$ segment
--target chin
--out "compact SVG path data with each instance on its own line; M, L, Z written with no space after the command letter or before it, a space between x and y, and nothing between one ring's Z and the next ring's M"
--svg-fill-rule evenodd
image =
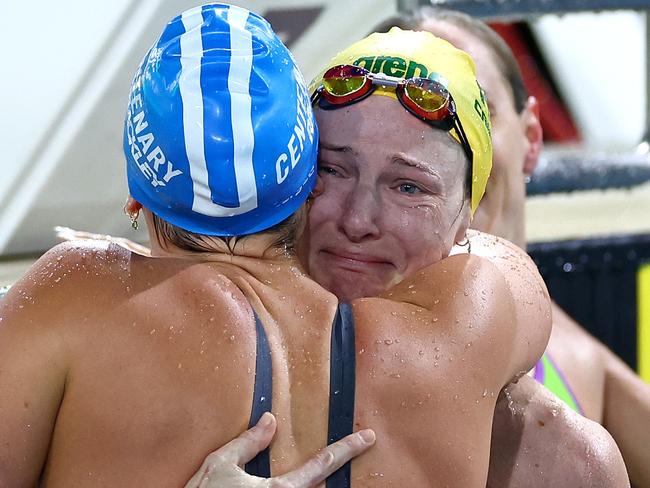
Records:
M336 295L340 302L349 302L356 299L379 296L384 290L386 288L376 284L365 283L357 281L351 282L353 281L342 280L332 280L333 284L330 288L330 291Z

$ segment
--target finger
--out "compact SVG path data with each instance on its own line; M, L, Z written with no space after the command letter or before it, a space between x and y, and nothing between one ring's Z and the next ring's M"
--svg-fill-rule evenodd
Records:
M373 430L367 429L351 434L337 442L328 446L298 469L277 478L278 481L286 482L290 486L311 487L321 482L351 459L361 454L374 445L376 439Z
M265 412L256 425L243 433L210 455L209 457L215 458L224 464L228 464L241 466L252 459L269 445L275 433L277 424L274 416L270 412Z

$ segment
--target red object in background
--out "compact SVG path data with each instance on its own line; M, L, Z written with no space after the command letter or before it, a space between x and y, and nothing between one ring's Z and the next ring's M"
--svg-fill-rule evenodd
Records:
M569 111L557 94L552 83L545 75L544 70L539 67L544 64L542 59L537 60L533 52L540 52L535 48L531 49L529 36L522 35L522 29L523 25L519 23L506 24L502 23L489 23L491 27L504 39L513 52L521 70L525 85L531 95L535 96L540 104L540 117L545 140L550 142L573 143L581 140L581 136Z

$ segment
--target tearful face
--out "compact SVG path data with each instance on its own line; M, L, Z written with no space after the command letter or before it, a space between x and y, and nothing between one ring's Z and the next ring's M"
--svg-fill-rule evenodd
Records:
M320 136L318 182L310 214L308 231L300 246L301 257L315 280L344 300L367 296L376 296L414 272L447 256L455 242L463 238L469 219L469 201L465 199L464 181L468 162L461 147L447 132L433 128L410 114L394 99L383 96L371 96L361 102L334 110L316 110Z

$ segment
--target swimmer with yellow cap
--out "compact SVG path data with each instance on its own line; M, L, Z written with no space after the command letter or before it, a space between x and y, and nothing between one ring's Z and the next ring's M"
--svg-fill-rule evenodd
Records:
M310 216L309 248L306 259L311 274L320 283L344 299L377 295L423 267L447 257L455 244L467 243L467 226L484 193L492 162L490 117L485 96L476 79L474 63L469 55L430 33L392 29L387 33L375 33L351 45L332 58L309 86L320 134L319 159L319 184ZM339 263L338 257L357 259L358 260ZM384 192L386 182L393 191ZM349 274L351 268L362 273Z
M347 48L330 60L309 87L319 132L318 179L310 209L307 236L300 243L301 258L312 278L342 301L353 303L356 358L356 377L343 375L342 384L357 391L338 393L330 403L330 426L341 417L350 421L338 433L345 436L353 425L364 425L376 431L378 444L352 463L351 476L333 481L329 487L366 486L365 473L381 473L381 485L486 487L491 428L498 392L521 372L531 368L543 352L550 328L548 295L534 265L520 248L487 235L470 235L472 251L453 254L454 245L467 243L469 221L485 190L492 158L489 116L486 100L476 80L474 63L468 55L429 33L393 29L389 33L373 34Z
M474 61L466 53L457 49L449 43L426 32L404 31L394 26L388 33L375 33L350 46L331 59L325 69L311 83L312 100L318 100L321 108L333 108L360 101L371 93L397 99L414 115L442 129L451 129L450 134L463 146L468 156L472 155L471 204L472 214L476 209L483 195L492 164L492 154L489 111L484 93L476 80ZM452 119L445 125L445 117ZM453 119L458 121L456 126Z

